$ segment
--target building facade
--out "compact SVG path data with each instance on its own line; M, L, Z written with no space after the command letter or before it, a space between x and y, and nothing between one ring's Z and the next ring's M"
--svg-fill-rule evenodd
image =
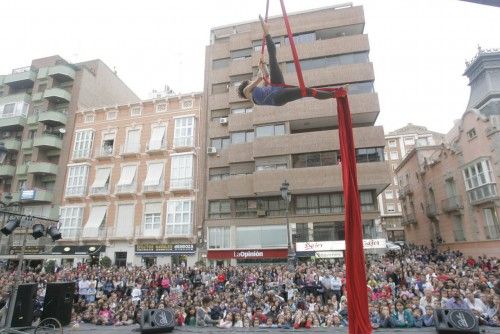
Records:
M211 44L206 47L204 112L202 120L206 126L207 161L204 172L205 192L205 239L207 246L207 258L211 264L285 261L287 253L287 213L288 212L292 242L344 240L343 200L338 133L338 122L335 101L323 101L307 98L279 107L254 106L250 101L239 98L236 89L241 81L250 79L256 74L260 55L262 32L259 21L252 21L211 29ZM358 179L361 197L364 238L374 238L379 235L374 222L380 216L376 199L377 195L390 184L390 177L383 153L385 144L383 128L374 124L379 113L378 97L373 85L374 77L373 65L369 60L369 46L367 34L363 34L364 16L362 7L356 6L324 8L290 15L305 80L308 86L337 86L350 83L349 92L358 167ZM282 16L270 19L270 29L277 47L277 55L286 83L296 84L297 80L289 43ZM280 187L285 180L289 182L290 198L289 205L280 195Z
M485 255L500 256L500 242L499 201L497 180L500 176L498 164L500 160L500 82L500 50L479 50L478 55L467 66L465 74L469 79L471 92L467 110L446 136L446 141L443 145L424 148L414 148L396 169L403 206L405 231L408 241L416 244L435 245L442 249L459 250L467 255L478 256Z
M198 129L202 93L194 93L143 101L139 103L82 110L77 113L71 153L67 166L64 196L60 211L60 230L63 236L55 250L68 262L82 262L90 253L97 260L99 256L106 255L118 266L130 265L181 264L193 265L197 260L198 233L201 229L202 216L197 213L198 177L203 158L198 149L203 145Z
M389 162L391 166L392 176L391 184L378 197L379 210L381 214L380 221L388 240L393 241L405 241L404 228L402 224L402 209L401 204L398 198L398 181L394 171L406 155L415 147L430 146L443 143L444 134L430 131L425 127L416 125L410 123L401 128L388 133L385 136L386 143L384 151L385 160Z
M134 102L140 100L101 60L93 60L72 65L57 55L33 60L30 66L14 69L11 74L0 75L0 140L8 150L6 160L0 168L0 191L3 195L7 193L12 194L12 201L21 203L25 214L57 219L59 215L59 207L63 195L66 166L71 147L71 141L74 128L74 113L79 108L86 108L98 105ZM14 257L22 242L22 234L15 233L8 238L4 236L0 237L1 253L0 258ZM45 237L35 240L29 237L27 241L35 258L37 252L44 252Z

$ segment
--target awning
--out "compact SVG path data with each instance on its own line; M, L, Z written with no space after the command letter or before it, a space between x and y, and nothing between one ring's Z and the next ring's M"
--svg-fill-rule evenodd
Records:
M88 221L84 227L82 235L84 237L98 237L99 229L102 223L105 216L107 210L107 206L94 206L91 210Z
M133 235L134 228L135 204L126 204L124 205L118 205L118 215L116 224L115 229L115 235L113 236L120 237L132 237Z
M138 150L140 142L140 130L130 130L127 132L126 145L126 152L134 152Z
M94 182L92 185L92 188L101 188L105 186L108 181L110 174L111 168L101 168L96 170L96 174Z
M151 136L149 143L149 149L152 150L157 150L161 149L162 144L165 133L165 127L163 126L157 126L153 128Z
M153 163L148 165L148 169L146 178L144 182L144 186L150 186L159 185L161 177L163 173L163 163Z
M118 186L125 185L132 185L135 177L137 166L135 165L129 165L127 166L122 167L122 171L120 177L120 178L117 184Z

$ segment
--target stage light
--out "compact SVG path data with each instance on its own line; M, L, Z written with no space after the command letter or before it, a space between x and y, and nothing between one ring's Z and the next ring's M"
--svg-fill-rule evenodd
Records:
M62 238L62 236L60 232L57 228L56 226L50 226L47 231L47 233L52 239L54 241L58 240Z
M37 239L41 237L45 234L45 228L43 224L34 224L32 228L32 235L34 239Z
M20 219L18 218L10 218L4 226L0 231L5 235L9 235L18 227L20 223Z

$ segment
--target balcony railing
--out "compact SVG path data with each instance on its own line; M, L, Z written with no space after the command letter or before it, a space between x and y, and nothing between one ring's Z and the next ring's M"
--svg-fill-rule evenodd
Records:
M176 148L189 147L193 147L193 137L184 137L182 138L174 138L173 144L175 149Z
M83 149L79 150L74 150L73 153L72 158L73 160L86 159L90 159L90 155L91 153L90 149Z
M478 205L484 203L490 202L498 199L498 197L495 184L486 184L479 187L467 191L471 205Z
M74 187L66 188L65 193L65 197L76 197L85 196L86 192L86 186L77 186L79 187Z
M437 215L438 214L436 204L434 203L427 203L425 208L426 216L429 218L435 218Z
M138 228L136 228L135 234L136 238L143 238L156 239L160 239L163 237L161 229L161 226L158 226L158 228L152 229L145 229L143 225L142 227Z
M193 179L191 176L190 178L172 179L170 181L170 190L187 190L192 189L193 185Z
M135 193L137 188L137 184L135 182L134 184L126 185L117 185L116 188L116 193L119 194L124 194Z
M486 225L484 226L485 234L486 238L492 240L500 239L500 225L496 224L492 225Z
M146 150L148 152L152 152L165 150L166 148L166 143L163 139L162 141L153 141L149 143L148 144Z
M441 206L443 211L448 213L449 212L453 212L459 210L463 208L463 203L462 198L459 194L455 196L449 197L441 201Z
M143 185L143 191L144 193L149 192L162 192L164 191L164 187L163 180L160 180L159 184L155 185Z
M65 227L61 227L60 229L61 235L62 233L63 240L76 240L80 238L82 229L81 227L71 227L67 228Z
M140 144L130 144L128 145L123 145L121 148L120 154L123 155L130 155L139 154L140 152Z
M109 195L110 192L109 185L107 185L103 187L91 187L90 190L90 195L93 196L105 195Z
M105 146L103 147L97 148L95 152L95 158L105 158L112 157L114 154L114 147L112 146Z
M402 185L398 191L398 195L399 199L401 199L413 193L413 191L410 186L411 185L404 185L403 187Z
M128 231L122 227L118 227L114 226L116 227L109 227L107 231L107 238L114 238L129 239L133 239L135 236L135 226L132 226L132 229L128 230Z
M103 227L93 228L95 227L84 227L82 231L81 238L92 239L97 239L106 238L107 234L107 228Z
M402 224L404 226L416 223L416 218L414 213L408 213L403 215Z

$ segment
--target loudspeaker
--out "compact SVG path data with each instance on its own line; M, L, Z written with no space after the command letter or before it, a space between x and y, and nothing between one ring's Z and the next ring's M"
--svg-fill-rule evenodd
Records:
M175 314L173 310L169 308L164 309L148 309L143 311L140 324L141 333L159 333L170 332L174 329L175 325Z
M478 321L471 311L467 310L451 309L439 309L434 311L434 318L436 329L439 334L452 334L456 333L469 334L480 334Z
M28 284L20 284L18 287L17 297L14 305L13 316L11 324L11 327L27 327L31 326L33 321L33 317L34 305L36 296L37 288L36 284L32 283Z
M48 283L47 285L43 308L42 319L51 318L57 318L63 326L69 325L71 318L75 286L75 282L64 282L62 283Z

